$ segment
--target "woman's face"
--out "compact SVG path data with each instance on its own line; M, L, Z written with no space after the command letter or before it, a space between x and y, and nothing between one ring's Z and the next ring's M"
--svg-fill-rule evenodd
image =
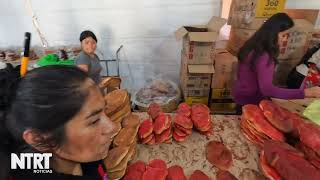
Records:
M289 35L289 30L287 30L285 31L279 32L278 35L278 43L279 47L281 47L285 46L286 42L288 41Z
M95 50L96 50L97 44L95 40L91 37L88 37L84 39L81 42L81 46L83 51L88 54L94 54Z
M105 106L105 102L99 89L95 86L94 86L92 81L90 79L89 95L85 103L81 109L65 126L65 140L61 147L56 151L54 153L61 158L77 162L90 162L99 160L103 159L107 156L109 147L113 137L115 133L115 124L105 115L104 110Z

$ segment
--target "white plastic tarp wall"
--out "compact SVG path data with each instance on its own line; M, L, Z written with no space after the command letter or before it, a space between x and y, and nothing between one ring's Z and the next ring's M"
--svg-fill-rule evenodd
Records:
M180 1L164 0L82 0L31 0L33 9L39 21L40 27L50 46L79 44L78 38L81 31L88 29L96 33L98 40L98 50L103 53L103 58L108 59L113 58L116 50L120 45L124 46L120 54L121 65L120 70L121 75L124 80L124 86L133 89L141 87L146 79L161 73L168 75L178 82L180 61L181 43L176 41L174 37L174 31L182 25L201 24L206 24L212 15L220 16L221 0L184 0ZM25 1L0 0L0 20L1 24L0 29L0 47L17 46L22 45L24 32L29 31L33 34L32 41L32 45L41 45L41 42L32 25L32 21L30 16L25 9Z

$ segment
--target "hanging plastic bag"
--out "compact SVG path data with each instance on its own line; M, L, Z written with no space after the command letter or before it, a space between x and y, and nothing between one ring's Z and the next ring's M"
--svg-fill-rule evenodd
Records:
M305 84L305 88L308 88L318 86L320 85L320 72L316 65L317 64L310 64L309 71L306 77Z
M319 125L320 125L320 100L316 100L314 101L304 110L303 115L315 123Z

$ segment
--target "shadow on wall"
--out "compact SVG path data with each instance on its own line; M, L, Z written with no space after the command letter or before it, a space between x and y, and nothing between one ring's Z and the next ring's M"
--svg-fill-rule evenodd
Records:
M94 32L96 35L98 39L98 41L96 53L99 57L102 62L101 63L103 69L101 73L102 76L113 75L117 75L117 68L115 64L116 63L108 63L108 69L104 60L108 60L115 59L116 57L116 50L113 50L112 46L111 48L112 40L112 29L107 26L103 26L103 27L99 29Z
M142 85L138 79L140 79L146 74L141 70L148 65L144 64L138 64L130 62L131 58L126 54L128 54L127 50L126 43L120 42L116 42L114 38L112 38L114 35L112 30L109 26L105 26L97 31L96 35L98 39L98 46L96 52L100 59L101 63L103 69L101 73L102 76L120 76L122 80L121 88L127 89L130 93L133 93L137 87ZM109 62L107 65L104 60L110 60L118 58L116 52L122 44L123 46L118 55L119 67L118 67L116 62ZM119 68L119 74L117 73L118 69Z

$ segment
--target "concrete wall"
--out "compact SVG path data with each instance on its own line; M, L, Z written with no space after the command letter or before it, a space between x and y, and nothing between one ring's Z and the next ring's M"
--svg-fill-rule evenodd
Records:
M89 0L31 0L34 11L37 16L41 30L51 46L78 44L78 39L79 35L82 30L89 29L95 32L98 38L98 48L102 58L113 58L116 50L120 45L124 46L120 54L121 64L120 70L126 87L136 89L142 85L146 79L161 73L168 75L178 82L181 42L176 41L173 34L176 29L183 25L198 24L206 24L212 15L220 16L221 0L185 0L181 1L163 0ZM32 25L32 20L25 7L24 1L1 0L0 5L1 9L0 14L0 47L17 46L22 45L24 32L28 31L32 32L32 45L41 45L41 42Z

